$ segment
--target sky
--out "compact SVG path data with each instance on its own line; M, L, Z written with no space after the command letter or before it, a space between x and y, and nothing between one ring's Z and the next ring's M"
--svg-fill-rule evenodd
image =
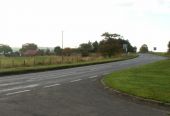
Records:
M132 45L139 48L143 44L148 44L149 50L153 50L153 47L157 47L157 51L167 51L167 45L170 40L170 0L0 0L0 44L7 44L13 47L21 47L25 43L34 43L41 47L50 47L61 46L61 40L62 36L61 32L64 31L64 47L78 47L82 43L86 43L89 41L99 41L104 38L100 36L105 32L121 34L125 39L129 40Z

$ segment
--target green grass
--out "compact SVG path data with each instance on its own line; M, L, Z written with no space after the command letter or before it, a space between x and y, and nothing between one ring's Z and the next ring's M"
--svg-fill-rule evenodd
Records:
M170 57L170 54L169 54L165 52L151 52L151 54L153 54L166 57Z
M112 74L106 76L106 78L104 78L104 83L108 86L117 90L133 95L149 99L160 101L163 103L170 103L170 60L164 60L166 61L161 61L154 63L138 67L112 73Z
M76 67L89 65L98 64L104 63L117 61L124 60L137 57L139 55L135 54L131 54L129 55L125 55L117 57L109 58L90 58L78 59L79 61L77 62L77 58L75 62L74 63L74 59L70 58L69 57L67 61L66 58L64 63L56 63L52 60L51 59L50 63L44 64L38 64L36 63L41 61L42 57L41 56L39 60L38 58L40 57L36 57L35 64L31 62L33 62L33 58L29 57L31 58L26 57L28 62L29 59L31 61L24 64L26 65L22 65L16 66L16 64L12 66L9 62L10 69L9 67L7 68L1 67L0 71L0 75L4 75L17 74L33 72L43 71L47 70L51 70L62 69ZM17 61L23 63L21 62L25 59L23 58L20 59L16 57L15 62ZM6 64L11 60L9 59L5 59L7 61L5 62ZM42 59L43 63L45 60L49 60L49 57L48 57L43 61ZM54 57L54 60L57 60L56 57Z

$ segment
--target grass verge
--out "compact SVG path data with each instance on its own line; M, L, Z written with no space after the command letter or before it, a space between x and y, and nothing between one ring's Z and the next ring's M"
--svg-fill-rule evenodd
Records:
M138 55L137 54L133 54L131 55L127 55L115 58L102 60L96 61L76 63L74 64L67 64L51 65L36 66L28 67L19 67L15 68L3 69L0 70L0 76L3 76L17 74L21 74L34 72L38 72L50 70L64 69L69 68L84 66L99 64L113 62L119 61L126 60L138 57Z
M136 96L141 97L146 99L150 99L159 101L164 104L169 104L170 102L170 60L163 60L165 61L161 61L154 63L142 66L140 66L136 68L132 68L121 71L118 71L106 76L103 81L104 81L105 85L116 90Z
M149 52L152 54L160 56L169 57L170 59L170 54L169 54L165 52Z

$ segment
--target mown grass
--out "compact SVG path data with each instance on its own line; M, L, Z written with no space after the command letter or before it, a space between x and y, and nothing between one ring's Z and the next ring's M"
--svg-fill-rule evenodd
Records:
M125 55L109 58L99 58L93 59L95 58L90 58L80 59L77 63L77 59L74 63L74 59L71 59L71 61L69 61L70 59L64 61L66 62L60 63L62 62L58 63L53 63L55 62L51 60L50 63L44 64L37 64L34 62L38 62L36 61L33 62L36 64L26 65L27 64L18 66L13 65L13 67L7 68L3 68L1 67L0 71L0 75L4 75L17 74L24 73L35 72L49 70L63 69L68 68L83 66L89 65L98 64L104 63L117 61L124 60L137 57L139 55L135 54L131 54L129 55ZM22 61L24 59L21 59L21 63ZM46 60L48 60L47 58ZM40 60L39 61L40 63Z
M161 61L143 66L141 66L137 68L133 68L121 71L115 72L109 75L104 78L104 83L108 86L117 90L130 94L141 97L149 99L157 100L162 102L163 103L170 103L170 60L164 60L166 61Z
M162 52L151 52L151 54L153 54L166 57L170 57L170 53Z

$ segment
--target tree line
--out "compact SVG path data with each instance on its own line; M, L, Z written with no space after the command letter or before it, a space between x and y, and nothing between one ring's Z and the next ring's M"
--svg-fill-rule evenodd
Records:
M36 44L32 43L23 44L21 49L19 51L15 52L14 53L12 49L10 46L6 45L0 44L0 53L1 55L10 56L23 56L46 55L63 55L67 56L74 55L80 55L84 57L88 56L92 54L97 54L101 55L105 57L111 57L115 55L124 53L131 52L135 53L137 50L137 48L136 47L131 45L131 43L127 40L123 39L125 38L119 34L114 33L114 34L106 32L101 35L104 38L100 41L90 42L80 44L78 48L70 48L68 47L63 49L59 46L54 47L54 49L53 50L46 48L48 49L40 49ZM148 52L148 48L146 44L145 44L141 46L140 51L141 52ZM168 47L168 51L170 54L170 43L169 41Z
M50 49L39 49L37 45L33 43L31 43L23 44L21 49L17 52L13 52L11 47L7 45L1 45L0 48L0 53L1 53L7 56L10 55L21 55L25 56L34 55L49 55L53 54L58 55L63 55L68 56L76 54L80 54L84 57L88 56L91 54L99 54L105 57L110 57L115 55L124 53L126 52L136 52L137 48L132 46L130 42L129 41L124 39L123 36L120 35L115 33L116 34L112 34L110 33L106 32L101 35L103 38L104 39L100 41L90 42L80 44L78 48L66 48L62 49L60 46L56 46L52 52ZM127 51L123 48L123 44L127 46Z

